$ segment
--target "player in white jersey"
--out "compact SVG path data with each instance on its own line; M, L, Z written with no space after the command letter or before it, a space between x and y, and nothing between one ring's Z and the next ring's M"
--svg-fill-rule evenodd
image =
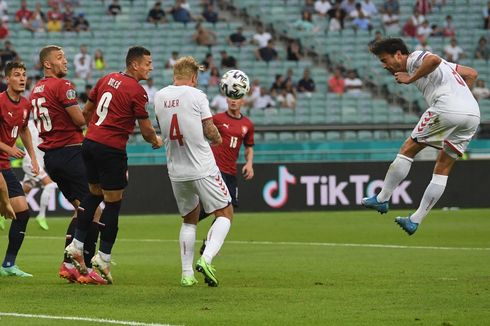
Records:
M42 229L47 230L49 229L46 219L46 210L50 199L55 193L56 185L46 173L44 167L44 152L38 149L38 145L43 141L39 136L39 133L35 125L33 120L29 120L28 127L31 133L32 141L34 147L37 160L39 164L39 174L35 176L32 172L30 155L26 155L23 159L22 167L25 173L24 178L22 182L24 191L26 195L38 184L43 187L40 200L39 211L36 220Z
M381 192L377 196L367 197L362 200L363 206L377 210L382 214L388 211L388 202L394 190L408 174L414 157L426 146L431 146L440 150L434 166L432 179L425 191L417 211L407 217L396 217L395 222L410 235L414 233L422 221L443 194L447 181L448 176L457 158L462 156L475 133L480 122L480 114L478 105L470 90L478 75L474 69L445 61L436 55L425 51L417 51L410 53L402 40L398 38L389 38L378 41L371 46L370 50L381 62L384 68L392 73L398 83L405 84L414 83L423 94L429 106L413 130L411 135L402 146L397 156L388 169Z
M197 283L193 270L193 264L197 225L200 211L200 200L205 212L214 212L216 220L208 232L207 247L196 264L196 270L204 274L205 282L210 286L217 286L218 282L212 262L222 246L230 228L233 215L233 209L229 192L216 164L209 142L213 145L218 145L223 141L213 121L209 106L209 102L205 94L196 88L198 72L202 68L193 57L182 57L173 65L174 84L166 87L157 92L155 96L155 106L156 116L160 127L166 150L168 172L179 211L183 219L179 238L182 263L181 286L192 286Z

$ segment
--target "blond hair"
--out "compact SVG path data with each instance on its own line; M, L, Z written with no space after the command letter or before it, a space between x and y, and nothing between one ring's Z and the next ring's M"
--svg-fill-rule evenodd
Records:
M174 79L182 80L191 79L193 75L198 74L198 71L202 71L202 67L193 56L186 56L178 59L173 67L173 71Z

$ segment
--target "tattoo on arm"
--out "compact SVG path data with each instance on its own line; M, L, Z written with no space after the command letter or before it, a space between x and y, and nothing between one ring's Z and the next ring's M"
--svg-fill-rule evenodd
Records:
M222 140L221 135L220 135L218 130L214 124L212 119L208 119L203 121L202 120L203 131L205 136L213 145L217 145L221 144Z

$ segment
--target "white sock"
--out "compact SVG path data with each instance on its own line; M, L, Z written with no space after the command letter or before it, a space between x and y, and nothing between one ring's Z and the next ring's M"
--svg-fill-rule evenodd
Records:
M448 176L442 175L433 174L432 180L427 187L422 198L420 205L415 213L410 216L410 221L417 223L421 223L422 221L437 202L443 194L447 182Z
M182 268L182 276L193 276L194 274L193 264L194 256L195 245L197 225L192 224L182 223L179 238L181 256Z
M72 242L76 249L79 250L83 251L84 247L84 243L74 238Z
M208 232L206 249L203 253L202 257L208 264L212 262L212 260L217 254L221 248L228 233L231 226L231 222L228 218L224 217L218 217Z
M38 216L45 217L46 215L46 210L49 203L50 198L54 193L56 186L57 185L53 182L46 185L43 190L41 195L40 202L40 207Z
M101 257L104 262L110 262L111 260L111 254L108 254L101 252L99 249L98 253L100 257Z
M381 191L377 196L378 202L385 202L389 200L393 192L400 183L401 181L405 179L408 174L410 170L413 159L408 157L401 154L397 154L397 156L390 166L385 177L383 187Z

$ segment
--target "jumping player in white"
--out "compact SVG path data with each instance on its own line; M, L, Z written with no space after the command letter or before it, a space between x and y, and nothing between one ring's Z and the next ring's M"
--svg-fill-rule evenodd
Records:
M222 139L213 121L209 106L209 102L205 94L196 88L197 84L197 78L200 66L193 57L183 57L178 60L173 67L174 71L174 84L164 88L155 95L155 109L158 122L160 126L166 149L168 171L177 205L183 220L179 238L182 263L182 271L181 286L192 286L197 283L193 269L193 264L197 225L199 217L200 205L200 199L205 212L215 213L216 221L209 230L206 248L196 264L196 270L204 274L205 282L210 286L218 286L214 267L210 264L222 246L230 228L233 215L233 209L229 192L215 161L209 142L213 145L221 144Z
M381 192L377 196L367 197L362 200L362 204L366 207L375 209L381 213L386 213L389 207L388 202L394 190L408 174L414 157L428 145L440 150L434 167L432 179L424 193L420 204L416 212L406 217L398 217L394 220L407 234L411 235L416 232L419 225L437 202L444 192L448 176L457 158L462 156L475 133L480 122L480 113L478 104L472 94L470 89L478 74L474 69L445 61L438 56L426 51L417 51L410 53L402 40L398 38L390 38L381 40L371 45L370 51L380 60L384 68L393 74L397 82L403 84L414 83L423 94L429 106L413 130L411 135L402 146L397 156L388 169Z

